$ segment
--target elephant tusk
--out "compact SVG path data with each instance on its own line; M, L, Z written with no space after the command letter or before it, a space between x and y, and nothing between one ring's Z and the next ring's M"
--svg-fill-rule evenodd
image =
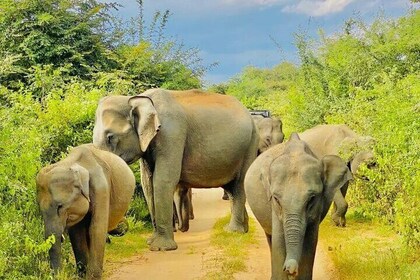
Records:
M63 233L61 236L61 242L63 243L65 241L65 237Z

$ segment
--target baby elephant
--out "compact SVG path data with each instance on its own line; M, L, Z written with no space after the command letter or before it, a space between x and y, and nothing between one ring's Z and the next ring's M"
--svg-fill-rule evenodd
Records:
M245 178L245 188L248 202L255 216L265 231L271 253L272 280L281 279L294 279L307 280L312 279L312 272L318 236L319 225L325 216L331 204L335 191L353 177L345 163L337 156L329 155L319 159L314 155L305 142L301 141L298 135L293 133L289 141L275 146L260 155L249 168Z
M67 228L76 261L78 275L83 278L86 274L88 279L100 279L102 274L103 260L106 240L108 231L115 229L126 213L134 191L135 181L132 171L122 159L112 153L100 150L89 144L75 147L66 158L41 170L36 178L39 203L45 226L45 237L55 235L55 242L49 251L50 265L56 272L59 268L61 261L61 236Z

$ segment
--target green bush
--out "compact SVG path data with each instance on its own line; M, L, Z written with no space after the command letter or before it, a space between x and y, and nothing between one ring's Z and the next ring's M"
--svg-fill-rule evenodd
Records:
M348 199L351 207L355 208L357 214L370 219L376 218L393 225L396 230L403 235L407 244L415 248L420 248L420 214L418 204L420 200L419 168L420 164L420 32L420 10L414 10L398 20L378 19L370 25L354 19L347 20L342 33L327 38L321 31L321 40L315 41L303 34L296 34L296 44L300 58L300 66L295 68L284 62L272 69L245 68L241 74L226 84L215 88L221 88L225 93L237 96L249 109L268 109L282 118L286 136L295 131L299 132L321 123L345 123L361 135L370 135L376 139L374 150L378 165L376 169L363 168L360 175L370 178L368 182L356 179L349 192Z

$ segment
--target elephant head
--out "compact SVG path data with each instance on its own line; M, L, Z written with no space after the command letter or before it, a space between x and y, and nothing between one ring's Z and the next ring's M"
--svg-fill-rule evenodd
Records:
M272 264L281 267L292 278L298 274L300 264L303 258L307 261L314 257L319 223L323 220L330 206L336 190L352 178L351 173L342 159L337 156L329 155L319 159L315 157L305 142L301 141L297 134L293 134L290 139L285 145L283 153L275 157L266 169L262 169L260 178L271 204L272 235L273 241L273 252L277 250L275 244L284 244L281 247L283 258L277 259L283 263ZM305 263L302 268L304 275L313 269L311 265L309 269ZM301 279L308 279L306 275ZM314 249L311 253L309 248Z
M270 147L277 144L283 142L284 136L282 129L282 123L280 119L273 117L264 117L260 115L253 115L253 119L258 129L260 137L258 149L258 153L261 153L265 151Z
M112 96L103 98L99 103L96 113L96 118L93 133L93 141L94 145L104 150L108 150L119 156L126 162L130 164L142 157L151 142L159 130L161 125L153 102L148 96L142 95L132 97L120 96Z
M36 179L37 185L37 196L44 222L45 228L45 236L48 237L54 234L55 238L55 242L49 250L50 263L51 267L55 270L59 269L61 261L61 249L62 237L65 229L79 223L89 211L89 205L90 201L89 194L89 174L87 170L78 164L74 164L66 168L52 165L41 170Z
M340 146L340 151L344 156L348 158L348 164L350 169L353 174L357 174L358 169L362 164L366 164L368 168L372 168L372 167L376 166L376 162L375 157L373 151L373 147L375 143L374 137L366 136L360 136L356 138L347 137L343 140Z

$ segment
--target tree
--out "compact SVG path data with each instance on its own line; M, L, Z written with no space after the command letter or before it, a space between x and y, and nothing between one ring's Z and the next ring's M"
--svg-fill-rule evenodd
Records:
M26 82L26 77L33 67L38 64L47 65L51 64L53 68L66 67L68 76L77 76L83 79L90 78L92 73L109 69L114 63L105 45L103 29L110 17L107 12L112 6L100 3L95 0L25 0L19 1L5 0L0 3L1 16L0 21L0 61L12 61L8 71L4 67L0 74L0 84L14 88L18 82Z

